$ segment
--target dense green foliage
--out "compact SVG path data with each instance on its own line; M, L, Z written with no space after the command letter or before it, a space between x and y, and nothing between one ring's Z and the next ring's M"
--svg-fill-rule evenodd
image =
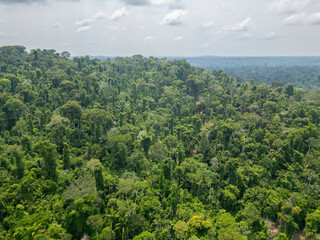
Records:
M82 57L69 60L67 51L59 54L52 50L33 50L28 54L23 47L2 47L0 59L0 239L130 239L216 239L220 240L243 239L289 239L296 234L304 234L309 239L319 239L320 227L320 143L319 139L320 107L320 95L316 93L306 93L289 85L283 86L275 83L271 86L253 81L241 83L222 71L211 72L192 66L184 60L170 61L137 55L130 58L116 58L114 62Z

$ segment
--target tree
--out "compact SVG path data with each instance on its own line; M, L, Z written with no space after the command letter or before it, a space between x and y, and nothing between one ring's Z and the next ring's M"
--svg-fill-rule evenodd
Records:
M154 235L151 233L147 231L145 231L143 232L137 236L134 237L133 240L152 240L154 239Z
M107 116L107 112L105 110L101 109L91 109L84 113L83 119L84 118L92 127L93 125L93 133L95 138L97 138L98 137L97 132L99 126L101 126L107 129L109 129L113 124L111 118Z
M193 75L189 75L186 81L186 83L188 87L188 91L195 97L197 96L202 89L204 82L197 76Z
M53 116L50 122L46 127L51 130L51 136L52 140L58 147L58 151L61 153L64 147L64 143L66 134L66 130L70 122L68 118L65 118L61 116L57 115L56 115L54 116Z
M95 229L96 235L97 240L99 240L99 236L98 232L99 232L101 227L102 227L104 222L101 216L99 215L92 215L88 217L86 222L87 224L88 225Z
M222 197L221 202L223 206L226 210L234 210L236 207L237 202L237 198L240 192L236 186L229 184L222 192Z
M115 240L115 234L111 227L105 227L102 231L101 235L101 239L104 240Z
M285 235L287 234L281 233L280 233L272 239L277 240L289 240L287 236Z
M188 222L188 224L191 229L191 233L193 233L197 235L198 237L205 236L209 228L211 228L211 224L209 220L204 219L204 217L202 216L194 215Z
M135 172L140 173L142 169L143 170L146 170L150 165L142 151L141 151L137 149L127 158L128 167L131 167Z
M317 235L315 234L320 234L320 207L313 212L308 214L306 218L306 226L305 230L307 237L311 239Z
M24 154L21 148L22 147L20 147L16 145L12 145L7 148L7 153L10 157L10 154L13 158L15 163L15 173L18 179L19 177L19 179L23 178L25 170L25 163L23 157Z
M91 174L86 174L82 176L81 176L76 180L71 183L62 193L62 197L67 200L76 200L90 195L96 192L96 182L94 176Z
M82 109L78 102L71 100L73 101L69 101L60 108L62 115L62 116L67 118L73 123L74 127L79 125L82 113Z
M62 225L55 222L54 222L50 224L48 228L48 236L49 234L51 238L56 239L60 238L61 239L70 240L72 239L72 235L68 233L66 233L66 231L62 226Z
M286 94L290 97L291 96L293 96L294 92L294 88L293 84L290 84L286 85L284 90Z
M183 221L179 220L173 227L173 229L175 232L175 236L179 239L187 239L188 235L189 235L188 232L189 228L187 223Z
M145 155L148 160L149 158L149 150L152 143L152 141L151 137L144 135L146 136L143 136L141 140L140 139Z
M98 159L91 159L87 164L88 167L92 172L95 178L96 184L97 191L98 190L103 190L104 188L104 181L103 177L102 172L103 167L101 163Z
M63 154L63 158L62 156L63 162L63 167L64 169L68 169L70 166L70 156L69 145L65 143L64 142Z
M10 92L11 90L11 81L8 79L2 78L4 79L0 79L0 90L7 92Z
M167 152L168 151L164 143L160 141L157 142L150 146L149 153L149 158L152 162L157 163L161 163L167 156L168 155Z
M253 232L257 232L261 230L262 226L261 222L260 221L260 214L256 207L255 207L253 203L250 203L246 204L244 209L237 214L237 221L242 220L246 221L250 229L251 227L252 231Z
M57 166L56 159L55 160L56 152L56 146L55 144L51 144L48 140L43 140L45 141L40 141L35 144L34 149L39 153L43 160L43 168L44 174L46 178L55 181L58 179L57 170L56 171Z
M63 51L61 54L62 57L65 58L69 58L71 56L69 52L67 51Z
M247 237L242 235L233 228L225 228L220 230L217 239L220 240L246 240L247 238Z
M247 239L247 237L242 235L237 231L237 227L236 222L234 218L230 213L226 213L222 211L221 211L218 216L215 223L215 228L217 232L217 239L222 240L234 240L238 239L245 240Z
M11 99L7 100L4 106L4 109L7 114L7 119L9 123L9 129L11 129L22 115L23 116L24 112L25 114L26 108L24 104L21 100L14 98L9 98Z

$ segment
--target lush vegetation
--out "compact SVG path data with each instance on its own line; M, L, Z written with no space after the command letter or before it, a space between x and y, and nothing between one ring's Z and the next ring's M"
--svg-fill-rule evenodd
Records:
M192 66L187 61L147 58L137 55L130 58L117 58L113 61L79 57L69 60L70 53L66 52L59 54L52 50L33 50L28 54L22 46L0 47L0 239L132 239L137 240L160 239L216 239L220 240L271 239L290 239L295 235L304 235L309 239L319 239L320 227L320 143L319 139L320 107L320 95L316 93L307 93L289 84L283 86L281 82L273 82L271 86L253 81L243 83L221 71L211 72Z

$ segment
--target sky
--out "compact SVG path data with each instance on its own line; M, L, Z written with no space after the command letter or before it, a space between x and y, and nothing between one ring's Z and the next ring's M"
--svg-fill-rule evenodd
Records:
M0 0L0 46L11 45L24 45L28 50L35 49L54 49L58 52L67 51L74 56L88 55L101 56L131 56L135 54L141 54L145 56L201 56L205 55L226 56L320 56L320 0Z

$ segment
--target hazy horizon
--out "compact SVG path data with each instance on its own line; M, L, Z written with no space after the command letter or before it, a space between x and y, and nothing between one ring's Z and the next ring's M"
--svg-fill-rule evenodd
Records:
M54 49L60 52L67 50L74 56L131 56L139 53L145 56L187 56L194 57L206 55L231 57L246 56L320 56L320 2L316 0L246 0L240 1L230 0L111 0L0 0L0 45L22 45L29 49Z
M213 57L222 58L301 58L316 58L320 57L320 55L286 55L288 56L280 55L278 56L274 55L266 56L268 55L263 55L257 56L259 55L253 56L255 55L250 56L250 55L235 56L229 55L231 56L221 55L192 55L194 56L186 55L175 55L177 56L171 55L164 56L158 55L145 55L137 53L138 54L130 55L115 56L107 55L88 55L90 54L85 55L71 56L72 57L83 57L87 56L92 57L112 57L110 58L119 57L131 57L135 55L141 55L144 57L166 58L185 58L183 57L192 58L203 58L210 57L215 58Z

